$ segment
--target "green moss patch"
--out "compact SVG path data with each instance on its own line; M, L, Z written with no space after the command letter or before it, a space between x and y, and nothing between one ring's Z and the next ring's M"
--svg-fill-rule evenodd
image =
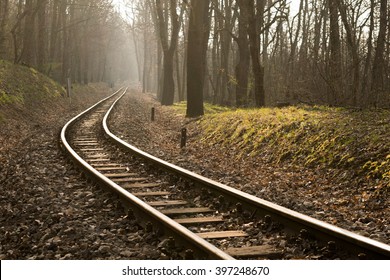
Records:
M58 97L65 94L64 90L60 85L36 70L25 66L15 65L9 62L0 60L0 105L9 104L34 104L34 103Z
M241 109L207 113L199 122L202 131L200 140L207 145L220 145L222 149L235 149L238 158L251 157L261 157L267 161L276 163L287 162L299 165L313 167L317 166L328 168L355 169L360 175L382 181L388 186L390 181L390 110L355 110L324 107L292 106L283 108Z

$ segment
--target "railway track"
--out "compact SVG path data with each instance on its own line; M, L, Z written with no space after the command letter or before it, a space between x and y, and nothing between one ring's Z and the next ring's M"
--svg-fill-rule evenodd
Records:
M203 177L154 157L130 145L111 133L107 123L109 116L115 105L126 92L126 88L120 90L91 107L68 122L62 129L60 138L61 146L85 173L103 186L115 192L129 208L129 215L133 215L146 230L154 233L162 240L160 250L173 258L196 259L382 259L390 259L390 246L358 235L250 195Z

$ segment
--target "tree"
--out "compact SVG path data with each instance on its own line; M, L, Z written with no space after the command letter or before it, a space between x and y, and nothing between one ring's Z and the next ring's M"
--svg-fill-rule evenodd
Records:
M178 40L178 37L180 29L180 23L179 19L182 18L182 14L184 10L182 5L180 18L176 13L177 5L176 0L169 0L170 21L172 26L170 42L169 43L168 35L169 31L168 30L168 18L164 18L163 4L162 0L155 0L155 6L157 14L160 38L163 51L164 54L163 59L163 84L161 104L164 105L172 105L174 100L175 87L173 75L174 67L174 56Z
M235 70L231 68L232 62L232 34L237 18L237 13L231 12L236 9L234 0L214 0L212 6L214 13L214 29L213 52L213 60L212 64L214 68L213 74L214 82L214 95L212 101L213 103L225 105L230 105L234 103L231 82L231 74L229 74Z
M255 103L257 107L265 106L264 78L264 69L260 61L260 35L258 29L259 26L263 27L264 23L264 18L263 20L264 12L265 0L258 0L255 9L254 0L248 0L247 2L249 15L248 30L249 37L250 51L252 62L252 66L255 83L254 86L254 95Z
M340 31L339 24L337 4L337 0L328 0L328 5L330 17L330 50L329 73L329 77L330 93L328 96L328 100L329 104L334 105L339 105L339 101L342 90L342 81L341 83L342 76L341 53Z
M9 12L9 0L2 0L0 3L0 59L5 59L6 57L6 34L7 32L6 27L8 22Z
M36 31L35 28L35 21L36 9L34 9L34 0L26 0L24 9L26 14L25 19L23 34L23 46L21 54L21 62L31 66L35 65L35 37L34 35Z
M205 76L206 58L209 30L209 19L208 15L210 0L191 0L190 5L190 15L188 33L187 67L187 117L196 117L204 114L203 101L204 80Z
M247 106L248 104L247 93L248 95L248 79L249 73L250 55L249 51L248 28L249 11L248 9L247 0L237 0L238 5L239 9L238 24L238 36L234 38L237 43L238 49L238 62L235 69L236 77L236 106L239 107Z
M352 98L352 104L356 106L357 96L359 92L360 74L360 61L358 52L358 48L356 36L352 29L350 22L348 21L347 12L346 6L343 0L338 0L338 8L340 12L342 21L344 25L346 32L347 39L347 43L352 59L353 76L351 82L352 86L352 90L351 94Z
M46 61L46 53L47 37L47 33L48 27L47 29L46 12L46 8L48 0L38 0L37 4L38 14L38 31L37 52L37 66L39 70L43 72L44 70L44 65Z
M388 10L387 11L388 0L380 0L380 22L379 33L377 39L374 59L372 71L372 85L371 89L372 93L370 104L376 106L378 103L378 97L379 93L385 89L384 77L385 71L385 66L384 53L386 40L386 36L388 20L387 16Z

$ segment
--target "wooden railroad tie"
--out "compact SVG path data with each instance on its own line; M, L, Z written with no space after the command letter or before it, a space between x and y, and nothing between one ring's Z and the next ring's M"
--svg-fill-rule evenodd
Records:
M187 224L192 224L211 223L217 223L222 222L224 221L222 217L217 217L211 216L213 217L204 217L188 218L184 218L174 219L177 223L189 225Z
M188 214L207 213L211 213L215 211L211 209L206 207L201 207L199 208L180 208L166 209L161 211L163 214L168 215L179 215Z
M189 203L187 201L179 200L165 200L163 201L157 201L145 202L151 206L156 207L165 207L172 206L185 205Z
M107 177L108 178L124 178L129 177L136 176L139 174L135 173L104 173L103 175Z
M169 195L173 194L170 192L162 191L158 191L156 192L145 192L131 193L135 196L160 196Z
M122 178L112 179L113 182L118 183L131 183L145 181L149 179L147 178L141 177L139 178ZM122 187L126 189L126 186L124 186Z
M247 247L233 248L228 248L225 252L230 255L234 257L248 258L252 257L273 258L279 258L283 255L282 251L277 249L273 246L269 245L262 245L258 246Z
M207 232L197 233L198 236L205 239L219 239L235 237L246 237L249 235L245 232L240 230L236 231L225 231Z
M121 186L126 189L141 188L150 188L159 187L162 185L158 183L134 183L132 184L128 184Z

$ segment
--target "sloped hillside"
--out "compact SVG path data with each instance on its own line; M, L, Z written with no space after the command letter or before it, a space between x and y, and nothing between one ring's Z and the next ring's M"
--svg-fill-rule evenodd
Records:
M253 109L239 110L207 115L199 122L202 128L202 141L212 146L219 145L225 148L236 150L238 158L259 157L272 162L285 162L308 167L320 166L324 168L337 168L353 170L359 175L366 176L380 181L388 186L390 178L390 112L386 110L356 110L337 108L300 106L300 107Z
M0 60L0 159L7 154L10 149L15 150L17 146L34 133L52 128L53 125L57 126L63 124L62 118L66 115L71 116L83 109L111 91L105 84L95 84L86 86L74 85L71 100L66 95L66 91L61 85L34 69L26 66L16 65L9 62Z
M60 85L36 70L27 66L15 65L9 62L0 60L0 106L3 106L7 104L20 104L29 105L37 103L35 102L45 101L49 99L55 98L65 94L65 90Z

